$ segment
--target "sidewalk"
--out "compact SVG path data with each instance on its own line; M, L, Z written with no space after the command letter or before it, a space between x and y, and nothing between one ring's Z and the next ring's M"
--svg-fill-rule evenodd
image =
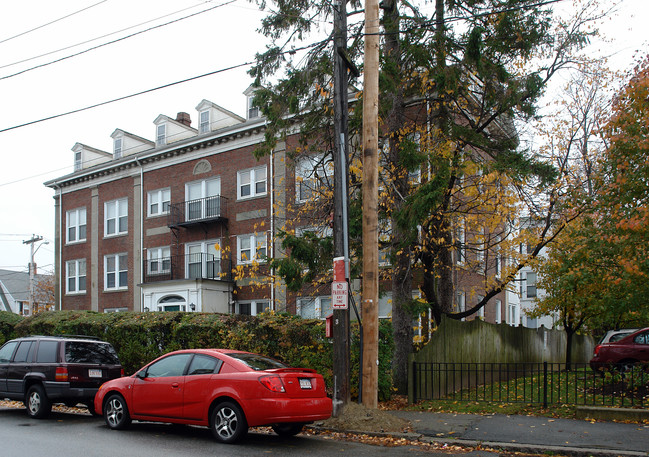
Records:
M456 414L406 411L391 411L392 414L410 421L415 432L421 435L421 439L438 442L473 445L480 444L484 446L520 452L543 453L551 452L557 454L576 456L649 456L649 425L591 421L524 416Z

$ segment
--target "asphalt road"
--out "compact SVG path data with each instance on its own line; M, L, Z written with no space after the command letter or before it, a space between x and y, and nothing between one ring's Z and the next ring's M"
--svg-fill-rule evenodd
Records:
M252 433L240 444L226 445L216 442L208 429L193 427L134 422L128 430L114 431L107 428L102 419L85 415L54 412L47 420L36 420L28 418L24 409L0 407L0 457L97 457L120 456L157 457L221 456L228 457L266 455L297 456L334 456L347 455L355 457L432 456L444 456L448 454L425 452L411 446L385 447L337 440L320 436L309 436L301 434L291 439L284 439L272 434ZM474 457L497 456L483 451L474 451L466 454Z

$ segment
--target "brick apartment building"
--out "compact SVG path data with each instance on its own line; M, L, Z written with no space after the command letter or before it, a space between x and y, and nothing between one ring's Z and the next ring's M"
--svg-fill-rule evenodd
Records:
M192 127L191 116L181 112L174 118L161 115L155 119L155 142L117 128L111 135L114 147L111 154L79 143L74 145L74 172L44 184L55 191L56 308L105 312L124 311L172 311L256 314L268 309L293 312L308 317L326 317L331 311L331 297L326 293L287 294L282 284L258 279L268 271L257 259L283 255L272 239L285 215L276 213L300 197L295 175L302 168L290 166L286 152L297 145L297 138L289 137L274 150L272 155L257 160L251 152L264 137L265 121L250 102L252 93L248 90L246 119L204 99L196 107L197 128ZM515 294L503 293L487 308L485 320L509 323L510 308L518 303ZM387 318L391 313L390 292L382 295L379 314ZM469 298L458 288L458 306L463 307Z

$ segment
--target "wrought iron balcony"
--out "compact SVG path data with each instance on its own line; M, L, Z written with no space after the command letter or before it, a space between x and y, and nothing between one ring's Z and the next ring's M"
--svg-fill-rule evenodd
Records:
M214 254L201 253L173 256L157 259L144 260L144 283L148 283L184 279L207 279L214 280L231 281L232 277L229 259L219 259Z
M209 197L177 203L170 206L170 212L168 218L168 227L185 227L197 224L203 224L209 222L222 221L226 221L227 198L218 195Z

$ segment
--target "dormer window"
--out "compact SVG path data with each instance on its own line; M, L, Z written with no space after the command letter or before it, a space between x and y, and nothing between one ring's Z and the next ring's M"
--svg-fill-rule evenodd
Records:
M248 119L259 117L259 109L258 107L254 105L253 101L254 99L254 95L252 95L248 97Z
M202 133L206 133L210 131L210 114L208 110L205 110L200 112L199 128L199 132L202 134Z
M74 157L74 170L77 171L81 169L82 167L82 155L81 151L76 151Z
M157 126L156 135L156 144L159 145L165 145L166 143L166 124L161 124Z
M117 159L122 157L122 138L116 138L114 141L114 158Z

